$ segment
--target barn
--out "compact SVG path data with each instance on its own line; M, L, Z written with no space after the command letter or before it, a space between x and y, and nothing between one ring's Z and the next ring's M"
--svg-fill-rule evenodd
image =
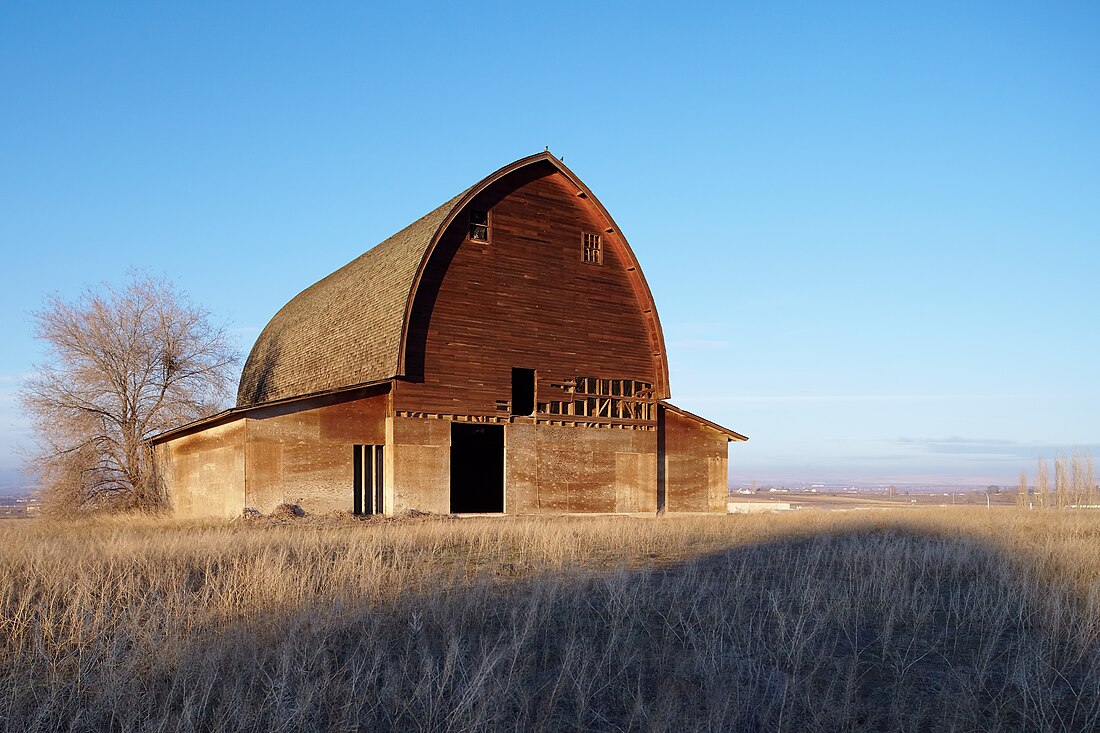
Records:
M412 509L434 513L719 512L726 507L728 444L746 437L671 404L666 350L655 304L636 257L612 217L580 179L548 151L506 165L294 297L266 325L247 358L240 381L236 407L163 433L151 440L161 481L179 516L237 516L246 506L266 512L283 503L296 503L309 512L347 511L359 514L390 514Z

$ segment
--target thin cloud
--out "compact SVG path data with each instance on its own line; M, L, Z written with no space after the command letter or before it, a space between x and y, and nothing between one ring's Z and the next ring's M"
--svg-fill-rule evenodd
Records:
M831 395L733 395L707 396L691 395L679 398L683 401L692 400L711 403L770 402L876 402L909 401L970 401L993 400L997 401L1045 398L1051 398L1051 395L1023 394L850 394Z
M1014 459L1032 459L1040 455L1052 456L1056 454L1082 450L1088 453L1100 452L1100 444L1069 445L1039 442L1024 442L1001 439L978 439L953 436L945 438L932 439L924 438L898 438L893 443L917 449L928 455L949 455L964 460Z

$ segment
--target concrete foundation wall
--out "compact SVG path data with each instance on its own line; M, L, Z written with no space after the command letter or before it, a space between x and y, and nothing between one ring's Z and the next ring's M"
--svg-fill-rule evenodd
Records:
M353 510L353 445L358 444L385 445L388 397L386 393L351 400L276 406L254 410L228 423L167 440L156 446L159 470L177 517L236 517L248 506L267 513L283 503L297 503L310 513Z
M248 417L172 439L158 446L165 484L179 516L237 516L245 506L267 513L282 503L297 503L310 513L353 510L353 444L385 445L384 509L388 515L410 509L439 513L450 512L451 420L388 416L388 394L298 409L291 405L249 411ZM522 417L504 426L505 513L573 512L656 512L658 492L658 431L585 426L551 425ZM662 418L665 506L668 511L725 511L726 496L726 435L668 410Z
M545 425L522 419L504 426L505 458L505 513L518 514L546 512L652 512L656 510L656 431ZM445 513L450 509L450 421L409 417L392 418L393 485L394 511L409 509Z
M703 424L662 407L663 414L666 511L725 512L728 495L728 440L726 435Z
M183 518L204 517L237 517L245 505L245 448L246 420L242 418L235 421L176 439L156 447L160 476L168 493L175 515Z
M538 492L539 472L539 439L544 430L532 420L521 418L505 427L505 513L524 514L537 513L539 509Z
M248 421L245 485L246 505L266 513L283 503L299 504L306 512L353 511L353 445L358 444L385 445L386 436L387 394L364 398L297 411L273 408L250 413Z
M412 417L393 417L391 421L393 468L392 472L393 510L399 512L409 509L438 513L449 513L449 503L450 421Z
M531 491L530 476L517 476L533 464L512 466L505 462L510 474L523 478L515 488L516 495L535 511L568 512L654 512L656 508L656 431L538 425L533 443L535 491ZM532 447L529 440L526 451L529 456Z

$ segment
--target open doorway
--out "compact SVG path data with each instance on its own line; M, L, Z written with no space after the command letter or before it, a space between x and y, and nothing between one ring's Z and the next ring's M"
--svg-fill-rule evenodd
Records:
M499 513L504 511L504 426L498 425L451 423L450 473L450 512L455 513Z

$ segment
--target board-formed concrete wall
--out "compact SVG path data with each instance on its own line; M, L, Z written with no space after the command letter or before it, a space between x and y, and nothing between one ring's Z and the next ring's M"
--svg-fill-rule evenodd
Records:
M387 515L413 509L435 513L450 512L451 420L427 417L390 416L387 393L340 402L313 406L287 405L251 410L227 423L168 440L157 446L166 486L178 516L236 517L246 506L268 513L284 502L298 504L310 513L353 510L353 445L385 445L384 510ZM658 460L663 461L666 511L723 512L726 499L727 435L669 410L662 410L663 452L659 459L658 430L557 424L520 417L504 423L504 511L509 514L550 513L652 513L658 508Z
M656 510L656 431L612 428L551 425L522 417L504 425L505 513L518 514L545 512L652 512ZM392 476L393 510L398 512L411 509L442 514L450 510L450 460L451 420L412 417L393 417L389 422L393 460Z
M266 513L283 503L297 504L310 513L353 510L353 446L357 444L384 445L386 440L385 420L388 407L387 395L382 394L308 409L269 408L250 412L248 419L245 480L247 505Z
M726 435L702 423L667 409L661 408L664 436L664 450L665 510L671 512L724 512L728 497L728 439Z
M156 446L157 466L175 515L182 518L205 517L232 517L240 515L245 503L245 448L246 420L242 418L228 424L212 427L197 433L184 436Z
M232 418L230 422L169 439L156 446L158 469L177 517L235 517L247 506L267 513L284 503L298 504L310 514L353 509L353 446L357 444L381 445L386 443L387 393L332 403L285 405L256 409Z
M411 509L435 513L448 513L450 509L450 421L415 417L394 417L389 420L388 434L391 439L387 447L392 454L392 471L387 481L393 496L393 511L397 513Z
M506 429L506 471L510 502L517 512L652 512L656 510L656 431L540 424L532 427L513 424Z

